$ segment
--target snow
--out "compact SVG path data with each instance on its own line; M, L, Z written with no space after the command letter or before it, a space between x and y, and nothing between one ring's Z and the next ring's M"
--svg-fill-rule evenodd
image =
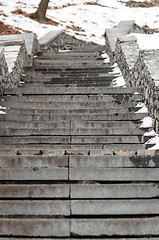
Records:
M113 73L117 74L116 75L116 77L113 81L113 86L116 87L123 87L127 84L126 83L123 77L120 69L119 68L117 63L116 63L112 66L113 68L112 74Z
M142 123L140 127L141 128L148 128L153 126L153 119L150 117L148 116L142 119Z
M17 1L19 0L14 0L7 2L5 0L1 0L1 4L2 4L0 12L0 20L6 24L13 26L11 27L19 28L23 31L31 31L35 33L40 37L47 33L49 31L55 29L65 29L69 34L76 35L78 38L99 43L100 44L104 44L104 39L102 35L104 34L106 28L111 28L116 26L122 20L130 20L135 19L136 23L141 26L147 25L151 28L159 28L158 7L146 8L131 8L127 6L119 0L61 0L57 1L53 0L50 0L49 4L49 8L47 11L47 17L58 23L58 26L40 23L22 15L18 15L11 13L17 9L20 9L25 12L29 14L35 12L39 4L40 0L25 0ZM75 31L78 29L70 29L77 25L82 31ZM99 5L88 5L88 2L93 2Z
M145 105L144 103L143 103L141 108L137 111L134 113L148 113L148 109Z
M0 110L0 114L6 114L6 113Z
M156 136L156 132L153 130L145 133L144 132L144 136L152 136L152 137Z
M156 136L147 141L146 144L152 144L153 145L154 143L154 146L148 149L151 150L155 150L159 149L159 135L156 135Z
M146 34L133 33L130 35L134 35L137 39L137 42L139 46L139 48L143 50L150 49L159 49L159 33L149 34L148 35ZM153 45L152 43L153 41Z

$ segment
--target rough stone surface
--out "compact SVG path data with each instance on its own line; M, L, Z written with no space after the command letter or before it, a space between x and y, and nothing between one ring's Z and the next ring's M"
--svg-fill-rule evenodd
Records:
M96 44L92 42L87 42L77 39L74 37L69 35L64 32L59 35L58 35L56 39L54 39L54 41L49 42L49 44L43 49L43 46L42 49L44 50L49 50L57 52L60 50L72 50L78 47L80 48L86 46L96 46Z
M2 95L5 87L6 86L8 85L8 69L6 61L4 54L4 48L2 47L0 47L0 92Z
M155 131L159 134L159 113L158 104L159 96L158 98L159 92L159 64L158 60L159 54L159 50L140 50L135 37L129 35L125 35L133 32L138 33L143 33L152 34L152 32L139 27L138 25L134 24L134 22L130 22L131 28L128 29L126 25L128 21L123 21L114 29L106 29L105 35L106 43L106 50L110 58L112 63L117 62L120 69L126 82L127 86L134 87L141 87L144 89L143 94L143 99L145 103L148 108L149 115L154 119L155 125ZM112 39L115 39L112 47ZM116 49L115 46L115 41L116 43Z

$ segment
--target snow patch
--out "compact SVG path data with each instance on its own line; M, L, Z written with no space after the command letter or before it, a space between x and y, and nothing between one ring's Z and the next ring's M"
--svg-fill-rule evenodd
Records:
M146 144L152 144L153 146L153 144L155 145L147 150L158 150L159 148L159 135L156 135L156 136L147 141Z
M146 128L153 127L153 119L150 117L148 116L142 119L142 123L140 127L141 128Z

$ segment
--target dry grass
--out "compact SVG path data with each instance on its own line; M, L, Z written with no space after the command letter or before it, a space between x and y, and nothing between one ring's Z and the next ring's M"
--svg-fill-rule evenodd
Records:
M90 1L83 4L86 5L93 5L102 7L106 7L105 6L97 2Z
M72 26L68 26L67 24L66 28L69 29L80 32L85 32L85 30L80 27L76 26L72 24Z
M0 21L0 35L5 35L20 34L21 32L17 29L13 29L11 26L7 25Z

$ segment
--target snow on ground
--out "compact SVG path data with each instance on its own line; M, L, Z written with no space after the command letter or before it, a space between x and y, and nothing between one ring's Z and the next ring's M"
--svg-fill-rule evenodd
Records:
M101 36L104 34L105 28L110 28L115 26L122 20L130 20L135 19L136 23L141 26L146 25L152 28L159 28L159 16L158 11L159 7L143 8L131 8L127 6L119 0L60 0L56 1L54 0L50 0L49 7L47 11L47 17L58 23L60 25L56 26L39 23L26 17L22 15L18 15L11 13L17 9L20 9L27 13L31 13L35 12L39 4L40 0L14 0L7 2L4 0L0 0L1 5L0 16L0 20L5 23L17 28L28 31L32 31L36 33L40 37L49 31L54 29L61 28L65 29L69 34L76 34L79 38L104 44L104 38ZM129 0L124 0L125 3Z

